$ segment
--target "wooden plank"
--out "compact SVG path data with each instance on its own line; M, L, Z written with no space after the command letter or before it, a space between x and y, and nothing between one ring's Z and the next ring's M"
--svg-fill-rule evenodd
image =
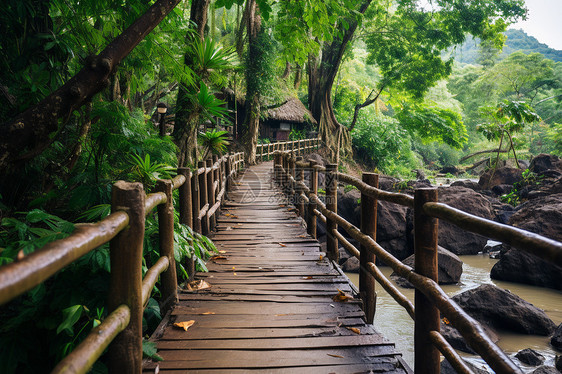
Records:
M231 374L254 373L269 374L317 374L336 373L340 374L373 373L404 374L404 369L396 369L396 364L392 363L365 363L367 364L353 365L311 366L293 367L289 369L285 368L269 368L265 370L263 368L253 369L249 368L241 369L235 369L229 368L228 373ZM164 372L172 374L225 374L224 369L189 369L189 372L185 369L168 369ZM147 368L142 372L154 374L154 368L149 369Z

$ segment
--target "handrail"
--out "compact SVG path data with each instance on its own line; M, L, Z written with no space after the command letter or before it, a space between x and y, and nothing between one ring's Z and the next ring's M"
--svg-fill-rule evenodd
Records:
M259 161L270 160L274 156L275 152L280 151L286 151L290 150L298 155L301 155L305 153L310 153L312 150L320 148L321 140L320 136L315 138L303 139L299 140L289 141L279 141L272 143L264 143L256 145L256 159L259 159Z
M0 305L5 303L39 285L60 270L101 245L110 242L111 264L112 271L108 309L113 310L98 327L94 328L81 343L54 368L53 373L86 373L109 345L113 342L108 353L110 370L116 372L135 372L140 368L142 357L142 338L139 326L142 326L142 312L159 277L161 281L162 309L166 311L177 298L177 281L173 248L173 218L172 191L179 188L180 222L193 227L194 231L207 235L214 226L207 226L203 230L200 220L213 221L233 178L242 168L244 161L243 152L214 158L209 167L198 168L192 172L185 168L179 168L177 176L170 180L162 180L157 183L156 192L145 195L142 184L119 181L113 187L112 214L95 224L78 224L70 236L50 243L20 260L0 267ZM148 271L140 284L136 285L136 275L140 277L145 216L157 207L161 256ZM130 330L126 336L134 336L133 340L120 338L124 330ZM202 188L198 181L209 181L208 188ZM202 210L199 201L214 202L211 207L208 202ZM193 268L189 274L193 275Z
M490 221L481 218L436 202L436 189L417 189L415 198L408 195L383 191L357 178L336 171L336 165L328 165L324 169L311 162L297 161L292 152L275 151L274 172L275 178L288 193L295 193L296 201L295 205L302 205L306 200L306 207L302 213L306 218L309 233L315 237L316 218L321 218L328 226L331 222L332 226L327 232L332 241L336 241L335 249L337 250L337 239L354 256L361 260L361 254L372 253L389 266L399 275L408 280L416 289L416 303L418 299L418 293L429 301L429 306L438 310L454 325L471 347L498 373L520 373L521 369L511 361L507 355L491 341L481 326L461 308L445 294L436 282L436 275L425 274L423 270L415 271L398 260L376 242L376 231L370 236L341 217L334 208L337 195L335 191L328 188L329 184L339 180L357 187L361 192L362 210L367 209L366 216L376 216L375 208L377 199L388 201L413 208L415 217L422 217L422 222L427 222L433 232L425 233L418 228L416 234L416 242L431 239L423 252L416 247L416 269L419 261L436 262L437 243L436 218L444 219L466 230L497 239L559 265L562 257L562 243L520 229ZM394 287L377 268L373 261L362 264L362 269L376 279L389 293L416 321L416 335L419 324L432 327L421 332L426 334L424 342L431 341L430 349L438 349L459 372L471 372L439 332L439 314L418 316L411 302ZM423 362L423 368L431 368L428 373L438 372L438 354L437 350L420 355L416 343L416 363ZM317 172L326 171L326 205L318 197ZM338 225L361 244L361 251L355 247L337 231ZM328 239L327 256L335 260L334 246ZM362 297L374 297L374 288L365 293L360 281L360 293ZM305 184L301 176L304 170L309 170L309 185ZM435 201L425 201L421 199L434 194ZM365 206L366 197L372 198L370 207ZM423 319L432 318L431 323ZM419 222L415 226L424 227ZM369 300L363 300L368 306Z

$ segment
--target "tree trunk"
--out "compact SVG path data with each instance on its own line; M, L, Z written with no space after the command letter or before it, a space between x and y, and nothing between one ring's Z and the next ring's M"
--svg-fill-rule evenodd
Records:
M189 165L195 165L197 161L197 132L199 124L199 114L195 105L189 97L194 93L194 88L190 87L183 81L179 86L176 104L176 112L173 136L176 143L179 149L178 160L178 166L183 167ZM197 35L203 41L205 34L205 29L208 17L207 16L210 0L193 0L191 5L190 20L196 25ZM184 57L184 64L189 67L193 66L193 59L191 49L188 47ZM191 35L192 34L188 34L188 39Z
M58 130L58 120L69 116L74 110L78 109L109 84L109 78L114 72L118 65L148 33L150 33L181 0L159 0L102 51L99 55L95 57L78 73L60 88L52 93L36 105L28 109L10 121L0 124L0 169L6 170L7 167L13 166L22 152L29 153L36 149L41 149L44 143L50 139L49 135Z
M244 137L243 142L246 154L246 162L251 165L256 163L256 153L257 141L259 133L260 103L260 93L256 90L248 86L247 90L246 103L247 110L246 115L246 133ZM255 0L248 0L247 7L248 7L247 32L249 45L248 46L248 54L254 58L258 58L259 53L258 42L258 37L261 27L261 17L258 6ZM251 69L247 69L247 74L255 73Z
M320 56L309 56L308 66L309 76L309 81L308 94L309 100L309 109L319 125L319 131L320 135L330 150L334 159L340 148L337 144L340 137L339 132L346 131L335 117L331 97L331 91L345 51L348 44L351 40L357 27L357 21L353 20L348 20L349 27L344 32L341 38L336 37L330 44L326 44L322 49ZM357 12L364 14L372 0L364 0L358 7ZM345 139L350 139L349 135L342 135L341 140L346 143ZM340 144L344 148L350 148L350 144ZM341 22L339 27L343 28Z

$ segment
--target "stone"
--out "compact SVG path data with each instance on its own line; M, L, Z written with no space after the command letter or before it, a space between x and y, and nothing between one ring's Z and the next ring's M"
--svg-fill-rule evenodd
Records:
M562 267L550 263L526 252L506 246L501 254L500 259L492 268L490 276L494 279L503 280L562 290ZM517 210L510 218L509 224L544 236L555 240L562 241L562 193L549 196L538 197L519 206Z
M360 268L360 264L359 260L355 257L349 257L341 266L341 267L344 272L355 273L359 273Z
M445 174L449 174L456 175L460 173L460 170L455 166L445 166L438 172Z
M479 191L483 189L481 187L477 182L470 180L458 180L453 182L450 186L453 187L462 187L469 188L475 191Z
M409 226L411 226L411 222L409 222L408 208L400 205L379 200L377 203L377 242L387 251L400 260L404 259L413 253L413 240L409 234Z
M500 167L495 169L493 168L488 170L483 174L482 174L478 183L483 189L491 189L495 186L500 185L512 185L522 180L523 169L504 167Z
M540 174L548 170L553 170L560 169L562 172L562 161L555 155L543 154L539 154L533 158L529 166L529 170L535 173Z
M439 246L438 247L438 284L454 284L459 282L462 274L462 266L463 262L453 253ZM394 273L392 273L391 278L400 286L406 288L413 288L410 282ZM414 268L415 255L411 255L403 261L404 264Z
M550 335L556 327L553 321L547 316L545 312L517 296L507 291L490 284L485 284L473 289L466 291L454 296L452 299L471 316L481 323L495 329L500 329L519 333L546 336Z
M500 185L493 186L491 190L492 190L492 192L498 196L502 196L503 195L508 194L512 191L513 187L513 185L509 184L498 184Z
M446 358L441 362L440 373L443 374L457 374L457 372L452 366ZM475 365L465 360L463 360L466 365L471 369L473 373L478 374L490 374L487 370L476 367Z
M552 337L551 336L550 344L557 350L562 352L562 324L560 324L556 329Z
M446 324L442 321L440 325L440 332L453 348L468 353L473 354L477 354L467 343L462 336L459 331L449 324ZM499 337L492 329L485 325L482 326L491 341L495 343L499 341Z
M438 195L439 202L444 203L468 213L487 219L493 220L495 216L490 201L485 197L479 193L464 187L456 186L452 187L439 188ZM438 238L439 244L446 249L458 255L476 254L482 250L488 238L469 232L443 220L439 220L439 234Z
M554 361L555 364L555 368L561 372L562 374L562 355L560 356L556 355Z
M556 368L549 366L544 365L539 367L532 372L532 374L560 374L560 373Z
M483 253L495 252L500 250L502 246L502 243L497 241L492 240L488 240L485 246L484 245Z
M537 366L542 364L546 358L534 350L529 348L527 348L518 352L515 356L518 360L527 365L533 366Z

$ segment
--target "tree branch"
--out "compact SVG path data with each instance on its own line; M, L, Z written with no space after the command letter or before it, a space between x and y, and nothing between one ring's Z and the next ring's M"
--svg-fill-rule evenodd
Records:
M60 88L49 95L40 102L19 115L13 120L0 124L0 131L3 135L0 141L0 169L14 162L20 152L25 150L28 154L41 146L50 139L48 135L58 130L58 118L68 118L74 110L78 109L109 84L109 77L116 69L118 65L164 18L181 0L159 0L112 42L97 56L90 59L85 67Z

